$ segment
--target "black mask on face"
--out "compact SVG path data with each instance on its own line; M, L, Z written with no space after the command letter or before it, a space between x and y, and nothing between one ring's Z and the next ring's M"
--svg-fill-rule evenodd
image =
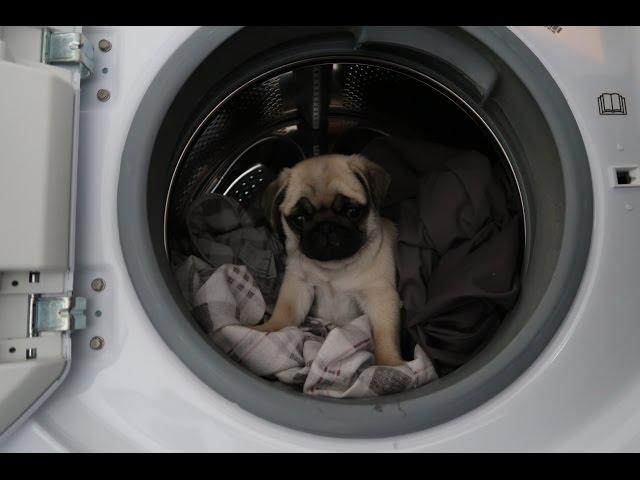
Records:
M346 259L355 254L366 242L365 220L368 213L368 205L363 205L339 193L334 199L330 207L315 208L306 197L301 198L286 219L289 226L299 237L300 250L306 257L320 261L329 261Z

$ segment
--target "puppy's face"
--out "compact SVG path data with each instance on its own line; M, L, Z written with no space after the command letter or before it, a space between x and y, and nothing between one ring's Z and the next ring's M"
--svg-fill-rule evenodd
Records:
M290 169L283 170L278 179L267 188L265 195L267 214L274 228L281 229L286 236L288 250L297 249L308 258L321 262L332 262L347 259L358 253L379 221L377 210L388 189L390 177L383 169L361 156L325 155L304 160Z

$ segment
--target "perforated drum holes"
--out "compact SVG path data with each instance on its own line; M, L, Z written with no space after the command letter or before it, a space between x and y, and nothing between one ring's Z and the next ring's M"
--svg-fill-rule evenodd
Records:
M613 187L636 187L640 186L640 168L634 166L632 167L613 167L611 176L612 182Z

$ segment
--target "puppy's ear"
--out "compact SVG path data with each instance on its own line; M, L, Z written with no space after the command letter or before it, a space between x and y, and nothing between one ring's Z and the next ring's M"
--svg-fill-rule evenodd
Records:
M276 231L280 232L281 228L280 211L279 209L280 205L284 199L290 175L290 168L286 168L282 170L277 179L272 182L265 190L263 196L263 205L265 212L265 216L271 227Z
M349 160L350 167L363 186L375 208L379 209L387 194L391 181L391 177L388 172L377 164L360 155L352 155Z

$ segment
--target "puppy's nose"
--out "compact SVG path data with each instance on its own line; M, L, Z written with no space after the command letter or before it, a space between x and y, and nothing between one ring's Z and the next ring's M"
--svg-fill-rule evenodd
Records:
M328 236L329 242L330 245L335 247L340 246L341 240L340 241L340 237L335 231L331 231Z
M320 223L317 227L317 230L319 233L328 234L332 233L334 230L334 226L329 222L322 222L324 223Z
M327 243L327 236L323 234L319 234L313 237L313 244L314 242L316 248L321 249L326 247Z
M337 247L341 245L341 236L332 223L328 222L320 223L316 228L316 236L315 234L314 242L317 248L324 248L328 246Z

